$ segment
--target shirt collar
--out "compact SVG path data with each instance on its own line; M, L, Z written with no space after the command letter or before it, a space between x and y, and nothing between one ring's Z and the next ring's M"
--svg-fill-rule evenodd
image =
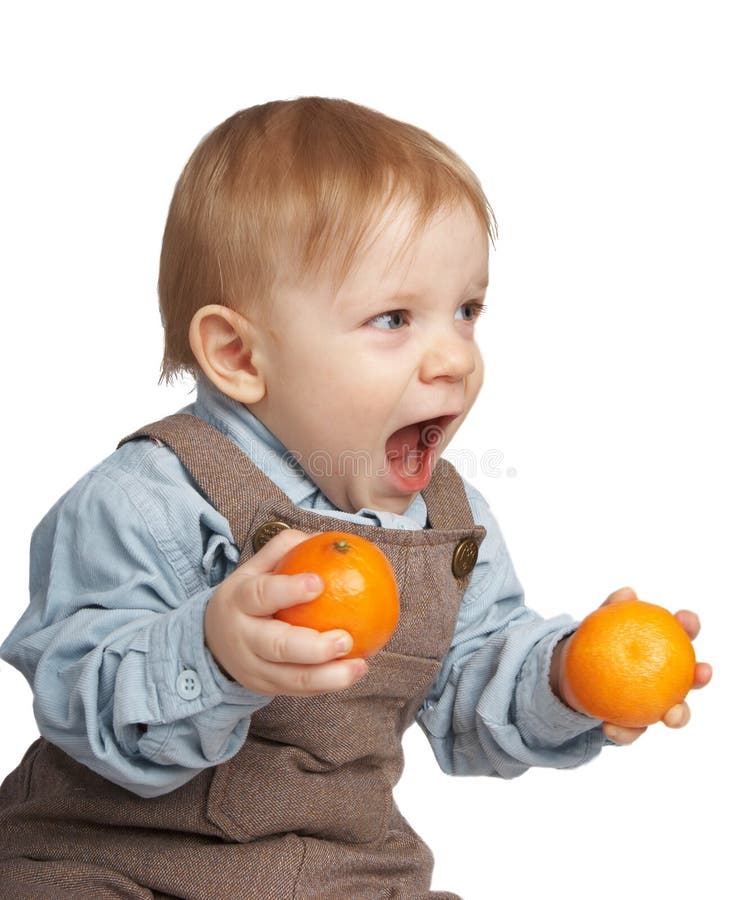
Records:
M214 426L240 448L289 498L295 505L327 513L346 520L403 529L425 528L427 523L426 504L419 493L403 515L384 511L362 509L353 515L339 510L307 475L303 468L272 432L243 405L222 393L205 377L199 376L197 380L197 394L195 402L188 410Z

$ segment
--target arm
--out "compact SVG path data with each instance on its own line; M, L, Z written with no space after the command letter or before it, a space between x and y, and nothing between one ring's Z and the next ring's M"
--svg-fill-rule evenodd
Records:
M1 656L22 671L33 687L35 713L41 734L97 773L143 796L157 795L178 787L204 768L225 761L237 751L244 740L252 713L270 700L224 677L203 643L203 615L216 582L238 558L227 524L194 489L177 460L167 449L142 442L127 445L77 484L48 514L33 534L31 553L30 605L2 647ZM186 691L182 672L197 673Z
M550 683L551 665L556 645L574 630L575 623L566 616L545 620L524 606L523 595L499 529L485 501L471 485L465 487L477 522L488 530L459 615L451 647L418 719L442 768L450 774L478 774L516 777L532 765L565 768L580 765L596 756L605 742L600 723L569 708L555 693Z

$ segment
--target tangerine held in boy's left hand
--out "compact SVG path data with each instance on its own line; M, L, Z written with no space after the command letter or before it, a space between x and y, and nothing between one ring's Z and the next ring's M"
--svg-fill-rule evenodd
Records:
M695 679L695 654L690 638L675 616L662 607L633 598L605 604L587 616L566 643L563 665L567 696L573 701L574 707L596 718L628 728L643 728L660 720L670 708L683 702Z
M348 532L324 532L306 540L291 549L281 560L274 570L275 574L315 573L322 579L324 587L321 593L310 601L276 611L274 617L292 625L306 627L322 632L338 629L346 630L353 639L352 649L343 658L371 656L385 645L397 627L400 609L397 582L388 559L377 546L363 537Z

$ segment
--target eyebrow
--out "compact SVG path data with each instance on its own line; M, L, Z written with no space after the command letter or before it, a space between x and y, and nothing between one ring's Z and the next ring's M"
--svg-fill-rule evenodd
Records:
M402 304L406 305L409 303L419 299L421 295L418 291L397 291L392 294L385 294L377 297L367 296L360 305L368 311L370 307L373 309L377 309L384 305L391 304L395 306ZM466 282L466 293L480 293L484 291L488 288L490 282L489 275ZM334 302L334 305L344 301L338 293Z
M484 291L488 288L490 281L488 276L466 282L466 292L479 292ZM420 298L420 292L404 291L397 291L387 299L394 300L399 300L408 301Z

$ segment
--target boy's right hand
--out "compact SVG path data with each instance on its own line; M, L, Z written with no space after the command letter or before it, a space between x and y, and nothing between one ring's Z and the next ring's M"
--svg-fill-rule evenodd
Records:
M205 643L222 669L249 690L264 695L310 696L349 688L368 670L364 659L337 660L351 649L352 641L348 632L339 630L322 633L312 629L294 626L272 618L277 610L311 600L323 590L322 580L315 574L279 575L273 573L275 566L290 549L311 536L297 530L285 529L269 541L250 559L239 567L220 584L207 604L204 621Z

